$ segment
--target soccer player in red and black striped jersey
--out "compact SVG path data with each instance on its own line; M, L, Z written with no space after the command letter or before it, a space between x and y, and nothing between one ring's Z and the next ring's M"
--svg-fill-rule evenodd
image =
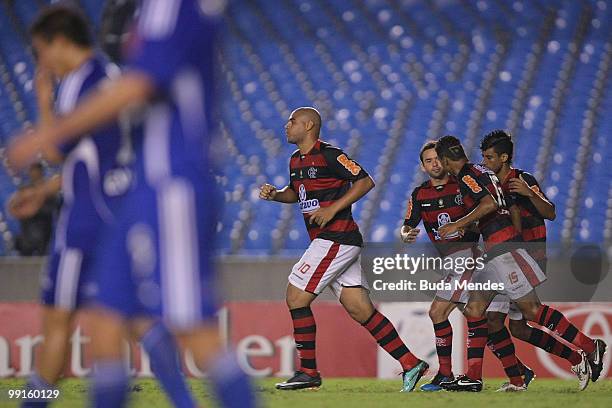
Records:
M464 310L468 323L468 370L466 375L458 377L455 381L440 384L447 389L457 391L480 391L482 387L482 358L487 339L487 322L485 312L494 296L498 293L506 295L514 302L527 320L547 327L578 348L590 353L596 350L596 343L570 323L560 312L541 303L531 283L533 277L542 280L544 275L540 267L524 249L508 244L514 241L522 241L520 234L513 226L503 192L494 173L482 166L469 163L459 140L452 136L445 136L436 143L436 151L446 169L458 178L464 202L470 211L466 216L454 222L448 223L439 229L440 237L447 237L477 221L483 238L488 258L484 269L474 275L472 282L482 284L482 290L471 291L469 300ZM519 391L526 390L513 351L505 360L516 365L515 374L500 391ZM497 346L501 348L513 347L509 337ZM486 289L487 285L497 284L497 289Z
M275 386L279 389L288 390L321 386L321 377L316 366L316 323L310 307L312 302L326 287L330 287L352 318L363 325L383 348L401 364L403 371L403 391L410 392L429 366L410 352L389 320L375 309L369 297L369 287L361 266L360 257L363 240L359 229L352 216L351 206L374 187L374 182L365 170L340 149L320 140L321 118L317 110L310 107L301 107L292 112L286 125L287 142L298 145L290 160L290 184L280 190L269 184L264 184L260 190L260 198L286 203L299 203L312 242L300 260L294 266L289 277L286 298L294 326L294 336L301 366L292 378Z
M500 181L504 195L510 197L518 207L521 224L521 233L528 252L538 263L542 270L546 271L546 230L545 219L554 220L556 216L554 204L550 201L542 191L536 179L526 171L512 167L513 151L514 146L510 134L503 130L494 130L485 136L481 143L481 148L484 164L495 173ZM585 362L584 355L566 346L554 337L539 329L528 324L516 307L504 301L505 310L493 311L489 308L487 314L490 326L495 321L502 325L506 315L510 317L509 329L513 336L551 353L566 359L571 363L573 372L577 375L582 390L588 385L588 377L583 366ZM593 354L587 358L591 366L591 380L596 381L601 371L601 357L595 355L605 349L605 343L601 340L595 340L598 346Z
M479 255L477 245L480 234L470 229L442 241L437 229L447 223L467 215L456 178L444 170L435 151L435 142L431 141L424 144L420 152L421 169L429 176L429 180L416 187L411 195L400 235L405 243L413 243L420 231L417 227L421 220L430 239L442 257L475 258ZM432 381L419 387L424 391L437 391L442 390L439 384L454 379L451 360L453 331L448 317L458 304L467 302L468 292L460 289L454 290L438 290L430 306L429 315L434 327L439 365L438 373L433 377ZM460 275L454 271L447 271L443 281L455 288L457 281L469 281L474 269L468 269Z

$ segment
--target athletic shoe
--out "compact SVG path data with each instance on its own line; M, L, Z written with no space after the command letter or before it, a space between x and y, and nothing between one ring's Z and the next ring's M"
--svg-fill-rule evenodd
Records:
M454 377L451 373L451 376L445 376L439 373L438 372L429 383L424 384L419 387L421 391L431 392L440 391L444 389L440 386L440 383L445 382L449 382L454 380Z
M526 391L527 389L527 385L525 384L518 386L507 382L503 384L502 385L496 392L515 392Z
M402 374L403 386L402 390L399 392L412 392L419 380L427 370L430 366L424 361L419 361L414 367L409 370L405 370Z
M442 382L440 385L442 388L448 391L456 391L461 392L465 391L470 392L478 392L482 391L483 385L482 380L478 379L475 380L470 378L466 375L462 375L449 382Z
M530 368L524 365L524 370L523 375L524 379L525 387L528 387L530 383L536 376L534 371Z
M577 377L579 381L579 391L585 390L588 385L592 375L590 362L588 361L586 353L584 351L580 351L581 359L580 363L571 367L571 369Z
M294 390L310 388L317 388L321 386L322 382L321 376L317 372L317 376L311 376L301 371L296 371L294 376L284 382L276 384L276 388L280 390Z
M605 354L607 347L606 343L600 339L596 339L595 342L596 347L594 351L589 354L587 358L591 369L591 381L595 383L599 377L603 368L603 355Z

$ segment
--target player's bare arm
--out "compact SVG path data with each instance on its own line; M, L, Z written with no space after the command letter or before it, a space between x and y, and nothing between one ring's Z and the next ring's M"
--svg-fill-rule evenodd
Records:
M20 169L25 167L41 152L60 145L116 119L124 109L143 104L153 95L155 90L153 82L147 75L137 72L130 72L115 81L91 94L70 114L64 117L53 120L50 125L39 124L32 132L26 132L16 137L14 142L8 148L7 155L10 165L15 168Z
M264 200L281 202L282 203L295 203L298 201L298 197L294 190L287 186L280 190L277 190L276 187L270 184L266 183L260 187L259 198Z
M372 189L376 185L371 177L366 177L353 182L351 187L346 194L329 206L320 208L312 213L309 219L310 224L316 223L323 228L326 224L330 222L337 213L345 208L349 207L360 199Z
M522 232L522 224L520 212L520 208L516 205L512 205L509 209L512 222L512 223L514 227L518 232Z
M442 226L438 231L441 237L444 238L466 228L488 214L498 209L498 205L491 195L487 195L481 199L477 207L468 214L457 221L448 223Z
M549 201L544 198L542 194L539 194L527 184L527 182L520 178L513 178L509 180L509 189L511 192L519 194L528 198L534 205L542 217L552 221L556 218L555 207Z

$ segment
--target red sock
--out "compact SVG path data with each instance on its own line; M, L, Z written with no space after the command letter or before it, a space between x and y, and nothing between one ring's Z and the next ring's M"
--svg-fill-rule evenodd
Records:
M471 317L467 317L468 328L467 351L468 365L467 376L473 380L478 380L482 379L482 370L484 350L487 342L488 329L487 328L487 320L483 316L475 318Z
M572 365L576 365L580 363L582 359L580 355L577 351L570 348L559 341L553 336L535 327L528 326L530 329L530 334L527 342L548 352L568 360Z
M520 367L521 367L515 353L515 347L506 326L499 331L488 335L488 340L487 344L500 361L501 362L505 372L509 379L511 384L522 386L524 383L521 373Z
M316 362L316 324L310 307L303 307L290 310L294 329L294 337L298 354L300 361L300 371L312 376L316 376L318 374Z
M406 345L402 341L392 323L383 315L376 310L371 317L366 322L362 324L376 340L380 346L394 358L399 361L404 370L408 370L414 367L420 360L410 352Z
M587 353L592 353L595 349L595 342L590 338L580 331L572 324L567 319L562 313L548 306L541 304L536 317L535 322L542 326L546 327L565 340Z
M438 373L444 376L448 377L452 376L452 364L451 360L452 348L452 338L453 334L452 327L449 321L447 320L439 323L435 323L434 326L436 346L436 350L439 362L439 368Z

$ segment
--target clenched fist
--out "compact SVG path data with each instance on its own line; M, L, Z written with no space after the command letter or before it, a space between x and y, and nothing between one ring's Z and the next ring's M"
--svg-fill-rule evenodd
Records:
M260 187L259 198L264 200L273 201L277 193L277 191L276 187L270 184L266 183L267 184L264 184Z

